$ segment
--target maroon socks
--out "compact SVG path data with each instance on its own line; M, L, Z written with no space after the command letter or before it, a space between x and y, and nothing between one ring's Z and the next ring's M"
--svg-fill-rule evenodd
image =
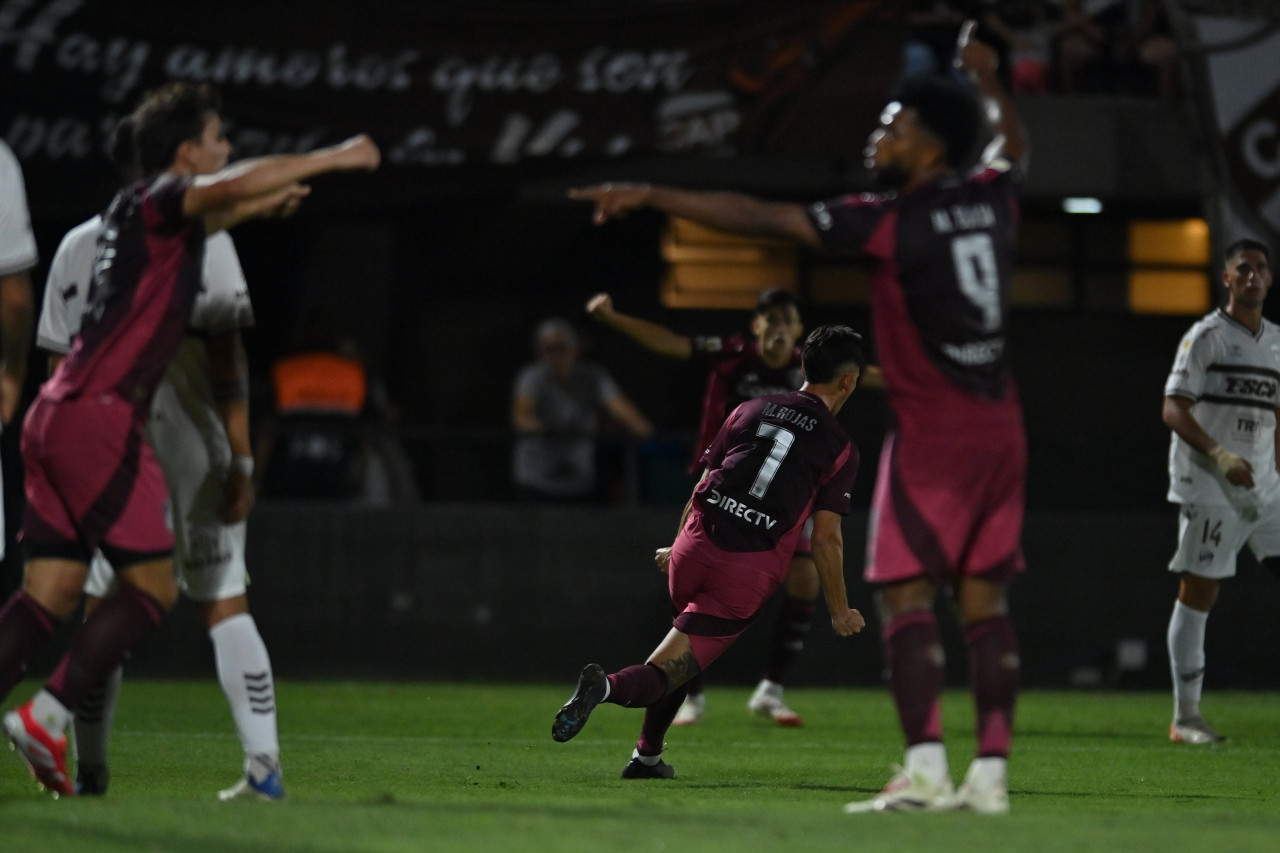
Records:
M939 699L943 685L945 660L936 618L932 611L915 611L895 617L884 629L883 642L892 691L907 745L942 740L942 732Z
M1002 615L983 620L968 627L965 635L970 657L970 676L975 699L978 746L977 757L1007 757L1010 746L1013 716L1019 682L1020 666L1017 639L1009 616Z
M0 611L0 702L4 699L23 678L31 658L53 635L59 622L24 591L20 590L14 594Z

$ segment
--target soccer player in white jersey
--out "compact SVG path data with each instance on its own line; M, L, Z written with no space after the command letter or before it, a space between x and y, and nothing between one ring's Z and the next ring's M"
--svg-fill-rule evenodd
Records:
M1168 568L1179 575L1180 585L1167 633L1176 711L1168 736L1178 743L1209 744L1225 740L1201 716L1200 703L1205 667L1204 640L1207 620L1223 579L1235 576L1237 553L1247 544L1264 567L1280 570L1280 475L1276 472L1277 410L1280 406L1280 327L1263 318L1263 304L1272 282L1268 247L1256 241L1242 238L1225 249L1222 281L1227 293L1226 306L1202 318L1184 335L1164 390L1163 419L1171 430L1169 501L1180 506L1178 546Z
M254 500L247 397L248 373L240 332L254 323L246 282L231 237L223 230L207 238L202 277L204 283L189 320L190 332L169 367L153 403L147 435L162 464L171 497L176 550L175 565L181 590L196 603L212 640L219 679L229 703L245 754L245 773L237 784L219 793L221 800L247 796L270 800L283 798L273 679L269 655L247 606L244 551L247 514ZM37 346L50 352L50 373L70 349L86 302L102 219L96 216L66 233L52 261L37 333ZM104 794L108 783L107 743L122 675L117 667L100 692L78 711L75 720L78 794ZM94 554L85 588L91 606L112 592L115 573L100 552ZM118 128L112 156L124 167L132 158L126 124Z
M17 412L26 375L31 334L33 301L28 270L38 261L36 244L31 226L21 168L15 156L4 142L0 140L0 424L8 425ZM5 555L5 533L3 509L0 505L0 559Z

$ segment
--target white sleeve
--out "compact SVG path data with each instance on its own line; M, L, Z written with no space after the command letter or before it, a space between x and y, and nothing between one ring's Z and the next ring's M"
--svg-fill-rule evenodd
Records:
M0 140L0 276L22 271L33 267L38 259L36 244L31 226L25 188L21 169L16 157L4 142Z
M1176 396L1185 397L1195 401L1199 399L1204 390L1208 366L1213 360L1213 352L1217 336L1210 330L1203 329L1198 325L1187 332L1180 343L1173 366L1165 385L1165 396Z
M203 272L203 287L192 310L190 325L196 331L211 335L222 334L252 327L254 319L246 280L231 237L223 230L210 236L206 242Z
M64 354L70 351L73 338L79 331L91 281L98 237L102 231L101 217L95 217L65 234L53 257L45 287L41 311L37 325L36 344L40 348L53 353Z

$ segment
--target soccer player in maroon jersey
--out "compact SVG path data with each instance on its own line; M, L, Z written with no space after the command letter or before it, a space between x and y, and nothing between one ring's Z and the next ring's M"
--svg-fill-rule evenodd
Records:
M251 217L289 215L309 190L298 181L331 171L376 169L381 154L366 135L306 154L263 157L225 167L229 149L219 114L220 102L211 86L173 84L148 94L133 115L138 154L145 178L119 192L108 209L81 331L70 353L40 390L25 420L21 448L26 471L26 509L21 537L26 557L23 586L0 611L0 697L7 695L22 677L28 660L77 606L93 549L100 548L116 571L120 588L83 622L51 678L32 700L3 716L4 731L41 784L56 794L74 793L66 768L66 728L72 714L132 648L152 631L177 597L172 558L173 535L165 517L167 492L161 468L143 433L155 389L187 330L187 320L199 288L206 235Z
M798 343L804 329L794 294L776 287L761 292L751 322L751 336L685 336L658 324L616 311L609 293L596 294L587 304L586 311L599 321L619 331L660 355L694 362L709 370L700 424L689 473L701 471L701 455L732 410L749 399L797 389L804 382ZM787 596L775 623L765 674L747 704L752 712L768 716L782 726L801 726L802 718L785 703L782 690L809 631L820 585L807 536L801 536L784 587ZM698 723L705 707L702 677L690 681L687 698L675 717L674 726Z
M687 191L643 185L607 185L572 191L572 197L594 201L597 223L644 205L723 230L788 237L815 248L861 251L872 268L872 314L885 390L896 421L881 458L873 506L866 578L880 587L883 642L898 714L908 747L904 767L874 799L847 805L847 811L970 809L988 814L1008 811L1007 762L1020 667L1016 637L1008 612L1006 586L1024 568L1020 542L1024 505L1026 451L1020 404L1008 367L1005 338L1018 212L1017 194L1025 148L1024 132L997 77L994 50L969 38L967 25L957 50L957 63L972 78L985 104L966 89L938 79L909 79L884 111L866 146L866 160L888 191L850 196L810 205L768 202L735 193ZM955 792L947 765L938 700L943 682L942 648L933 607L937 591L951 587L964 624L977 712L978 750L959 792ZM975 168L966 170L981 129L984 104L997 129Z
M561 743L575 737L600 702L646 708L640 738L623 778L672 778L675 770L661 760L664 737L685 695L687 681L711 665L750 625L769 596L783 583L806 519L813 515L813 553L836 634L849 637L863 628L863 616L848 606L843 573L842 516L848 514L860 456L835 416L855 389L866 358L861 337L845 326L823 326L810 333L802 352L806 383L799 390L750 400L734 410L702 456L705 471L684 511L674 545L658 550L657 563L667 571L674 617L673 628L645 663L607 675L597 663L584 666L574 695L557 713L551 733Z

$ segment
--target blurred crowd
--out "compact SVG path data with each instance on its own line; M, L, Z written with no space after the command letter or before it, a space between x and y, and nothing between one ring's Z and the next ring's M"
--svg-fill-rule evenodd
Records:
M913 0L905 58L905 73L944 73L949 70L959 27L967 18L979 21L978 38L998 48L1005 85L1015 95L1083 95L1096 94L1171 97L1177 94L1177 47L1162 0Z

